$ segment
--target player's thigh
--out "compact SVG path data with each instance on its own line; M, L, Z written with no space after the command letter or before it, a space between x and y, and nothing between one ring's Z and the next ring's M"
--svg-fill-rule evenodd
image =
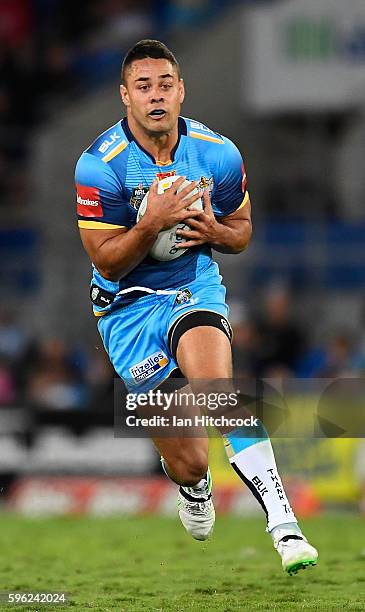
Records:
M217 327L209 326L199 326L186 330L179 339L176 352L176 356L179 367L183 374L188 380L209 378L213 379L226 378L232 378L232 357L230 341L225 333Z
M175 361L171 356L165 340L166 334L166 322L171 309L165 296L156 297L152 295L138 300L132 305L117 310L98 320L98 328L108 355L117 373L123 380L128 390L133 393L145 393L161 384L177 367Z

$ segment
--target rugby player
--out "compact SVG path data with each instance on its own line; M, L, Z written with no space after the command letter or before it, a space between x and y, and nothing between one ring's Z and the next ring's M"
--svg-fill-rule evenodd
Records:
M212 259L212 249L225 253L238 254L247 247L252 233L249 197L244 166L238 149L229 139L211 130L201 123L181 116L180 111L185 93L179 65L173 53L160 41L143 39L130 49L124 58L120 93L127 115L99 136L80 157L76 169L78 223L83 244L93 264L91 298L105 348L115 369L129 390L143 392L159 388L165 380L179 374L190 382L196 379L228 379L232 376L231 335L225 293L217 265ZM267 518L267 529L282 560L283 568L291 573L316 562L318 554L302 534L281 482L270 441L262 424L253 436L247 437L242 430L222 431L232 467L260 502ZM179 516L186 530L197 540L207 540L213 529L215 514L211 496L212 484L208 463L208 438L191 436L186 438L158 437L153 440L161 455L165 472L179 487L178 498ZM160 231L182 222L188 222L191 231L180 230L179 247L187 249L180 257L160 263L148 254ZM181 177L161 195L157 193L157 179L175 174ZM138 206L148 191L148 208L142 219L136 224ZM188 209L203 194L204 211ZM177 193L185 177L191 182L188 187ZM192 194L198 185L200 192Z

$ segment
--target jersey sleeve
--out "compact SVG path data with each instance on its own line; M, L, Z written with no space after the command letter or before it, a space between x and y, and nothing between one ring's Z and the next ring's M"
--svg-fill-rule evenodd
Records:
M225 145L221 150L222 154L218 168L218 172L216 176L216 188L213 194L212 204L214 213L217 217L224 217L234 212L245 205L249 200L249 195L247 191L247 182L245 169L241 154L236 146L228 139L224 137Z
M77 208L78 224L80 228L89 229L114 229L126 227L130 227L131 223L130 214L123 192L123 188L113 170L99 158L85 151L81 156L76 166L75 175L77 198Z

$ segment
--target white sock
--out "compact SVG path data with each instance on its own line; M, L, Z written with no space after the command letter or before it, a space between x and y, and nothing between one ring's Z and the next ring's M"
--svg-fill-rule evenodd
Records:
M197 499L210 497L211 493L211 479L209 469L207 475L196 484L190 487L186 486L180 486L180 491L181 489L190 496Z
M195 485L191 487L190 488L197 492L204 491L206 490L207 486L207 478L203 478Z
M271 531L280 525L290 523L296 524L297 520L291 507L278 472L272 446L264 428L261 425L257 433L258 437L244 437L245 432L238 429L224 435L227 455L233 468L243 481L250 489L262 507L267 517L267 531Z

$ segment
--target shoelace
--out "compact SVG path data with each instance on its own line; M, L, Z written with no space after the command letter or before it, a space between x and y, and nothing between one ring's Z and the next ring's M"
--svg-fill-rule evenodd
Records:
M181 496L189 502L195 503L198 502L207 502L211 498L211 494L206 495L202 492L198 492L188 488L182 487L179 489Z
M199 515L203 515L207 514L210 510L210 506L209 502L210 500L207 502L197 502L193 503L186 500L185 501L185 507L187 510L191 510L193 514Z

